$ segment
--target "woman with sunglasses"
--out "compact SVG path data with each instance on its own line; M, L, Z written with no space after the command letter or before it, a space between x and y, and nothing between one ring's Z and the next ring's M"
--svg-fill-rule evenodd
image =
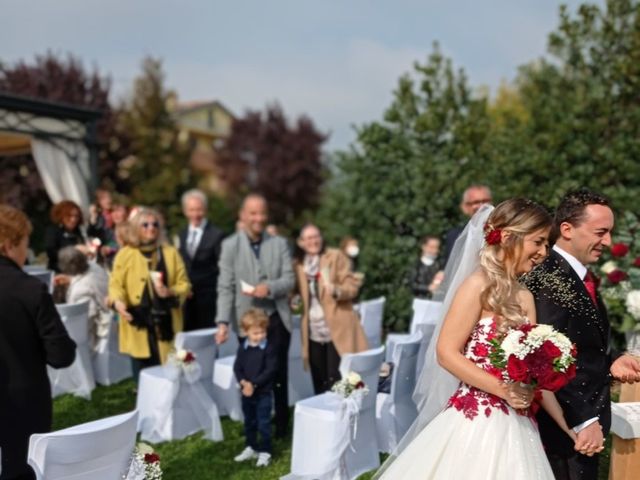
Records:
M120 250L115 257L109 288L109 299L113 308L120 314L119 337L120 351L131 356L134 378L136 382L140 369L165 362L173 343L174 334L183 330L183 320L180 306L190 291L191 287L179 252L165 241L160 214L154 210L145 207L138 209L130 221L130 233L129 244Z

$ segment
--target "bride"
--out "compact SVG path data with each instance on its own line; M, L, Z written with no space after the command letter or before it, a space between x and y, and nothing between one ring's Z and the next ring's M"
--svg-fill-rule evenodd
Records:
M542 446L534 417L529 407L533 398L532 390L525 386L502 383L499 371L489 362L490 340L502 336L508 328L527 322L535 325L536 317L533 295L518 283L518 277L528 272L547 255L551 218L540 205L525 199L510 199L493 208L485 206L474 216L456 244L447 271L448 288L444 303L444 319L427 352L426 362L415 393L420 415L394 454L377 474L378 479L440 479L533 480L554 478ZM542 405L569 436L574 434L567 426L555 397L549 392L543 392Z

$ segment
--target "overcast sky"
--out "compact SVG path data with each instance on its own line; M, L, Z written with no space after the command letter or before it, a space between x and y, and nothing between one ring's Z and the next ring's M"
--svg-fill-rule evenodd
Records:
M345 148L354 138L352 125L380 118L391 99L398 77L412 68L413 61L424 61L436 40L457 65L465 68L473 86L485 85L493 88L515 76L518 66L541 56L545 52L547 36L557 25L559 3L568 3L573 11L580 2L544 0L388 0L384 1L344 0L266 0L259 1L227 0L1 0L0 5L0 60L7 62L30 58L49 49L59 53L73 52L89 66L97 65L101 73L111 75L115 97L127 94L145 54L163 58L169 87L176 89L181 101L217 99L239 116L248 108L261 109L269 102L278 101L290 118L306 112L321 130L331 133L328 149Z

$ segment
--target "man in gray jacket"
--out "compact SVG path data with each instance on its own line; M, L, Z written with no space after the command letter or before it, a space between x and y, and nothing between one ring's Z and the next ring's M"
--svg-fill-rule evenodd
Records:
M217 343L223 343L227 340L230 326L241 338L245 334L238 330L237 320L251 307L261 308L269 315L268 342L274 346L278 359L278 372L275 379L274 392L276 437L285 437L288 433L288 353L292 321L289 305L289 294L293 288L295 282L289 250L286 242L282 237L272 236L265 232L265 226L267 222L267 201L259 194L249 194L243 202L239 213L243 228L223 241L219 263L217 310L216 322L218 327L216 338Z

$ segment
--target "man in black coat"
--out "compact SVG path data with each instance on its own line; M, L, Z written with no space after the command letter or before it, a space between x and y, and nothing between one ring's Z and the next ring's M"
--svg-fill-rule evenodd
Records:
M182 198L183 211L189 222L188 226L180 234L180 252L185 264L192 287L192 293L185 303L184 308L184 331L214 327L216 313L218 262L222 241L224 237L223 232L206 220L207 204L207 197L202 191L193 189L186 192Z
M538 415L539 428L546 452L557 480L579 480L596 479L598 472L598 457L611 424L610 382L612 377L631 382L640 380L640 365L633 357L612 353L610 347L610 328L605 307L597 291L597 281L586 266L598 261L604 248L611 246L611 234L614 224L614 216L607 199L587 189L568 193L562 200L556 211L552 236L557 240L547 259L526 277L525 283L534 295L538 322L550 324L570 338L577 348L577 373L575 379L556 393L567 423L578 436L575 444L542 409Z
M492 193L488 186L477 184L468 187L463 193L460 205L460 209L466 218L470 218L485 204L492 202ZM444 257L442 263L444 269L454 246L455 242L464 229L465 225L459 225L449 229L445 235L445 246Z
M22 212L7 206L0 206L0 446L2 458L2 479L31 479L35 477L27 462L28 442L31 434L49 432L52 424L52 410L51 389L46 367L62 368L71 365L75 357L75 344L68 334L56 310L46 285L22 270L26 256L30 224ZM16 236L21 239L16 244Z

